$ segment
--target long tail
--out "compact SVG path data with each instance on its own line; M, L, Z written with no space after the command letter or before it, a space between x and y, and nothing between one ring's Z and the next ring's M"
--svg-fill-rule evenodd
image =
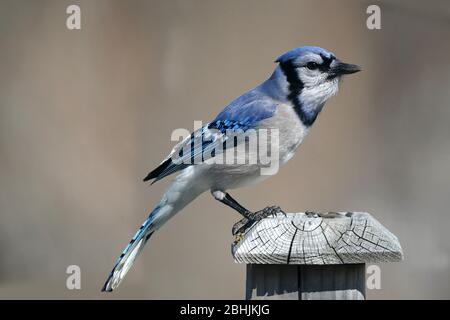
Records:
M165 193L159 204L153 210L129 243L124 250L116 262L101 291L111 292L117 288L120 284L149 239L154 232L158 229L168 220L205 190L198 182L190 170L188 170L178 176Z

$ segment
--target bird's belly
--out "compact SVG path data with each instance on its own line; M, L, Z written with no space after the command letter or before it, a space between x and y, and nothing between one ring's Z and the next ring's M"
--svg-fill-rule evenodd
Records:
M284 137L280 137L280 154L279 152L280 164L284 164L292 158L300 145L303 141L305 136L306 136L307 132L306 132L301 135L295 135L289 134ZM281 141L283 139L285 141Z
M243 165L212 165L208 170L208 176L211 180L211 188L221 190L233 189L242 187L252 185L265 179L269 177L268 175L261 174L261 168L258 164L250 165L249 164Z

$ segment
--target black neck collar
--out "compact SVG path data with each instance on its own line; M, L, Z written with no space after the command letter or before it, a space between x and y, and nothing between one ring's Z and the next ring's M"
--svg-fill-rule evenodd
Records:
M293 105L296 113L302 122L306 127L310 127L315 121L318 114L318 112L306 112L304 109L300 100L300 95L304 87L303 83L299 77L295 65L289 60L284 62L280 62L280 67L283 73L286 77L288 84L288 91L287 98Z

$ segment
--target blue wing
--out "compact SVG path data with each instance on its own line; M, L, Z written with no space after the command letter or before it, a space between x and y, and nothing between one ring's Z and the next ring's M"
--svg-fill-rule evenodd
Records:
M237 99L227 106L214 120L193 133L177 145L166 159L155 169L144 178L144 181L154 180L152 184L161 179L190 165L198 163L198 160L205 161L210 158L215 156L215 150L223 150L233 144L225 143L228 138L230 131L237 135L251 128L255 128L260 121L270 117L274 114L276 107L272 100L264 99L259 92L251 91ZM221 148L217 147L222 144ZM176 161L173 160L176 156Z
M275 113L276 105L273 100L269 99L254 89L246 94L243 95L224 108L222 112L217 116L213 122L218 121L231 121L242 122L249 127L253 127L259 123L260 121L270 117Z

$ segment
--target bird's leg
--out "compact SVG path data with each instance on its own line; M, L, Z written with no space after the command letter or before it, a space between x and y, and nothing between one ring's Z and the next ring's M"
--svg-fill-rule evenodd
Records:
M233 226L232 230L232 234L235 235L239 233L243 233L252 225L256 222L265 218L269 216L275 216L279 213L286 214L280 207L276 206L270 206L256 212L252 212L245 208L241 205L233 198L228 193L221 191L212 191L214 198L228 206L232 208L241 214L244 218L239 221Z
M217 200L230 207L240 213L244 218L251 219L252 212L248 210L241 205L227 193L222 191L213 191L212 194L216 200Z

